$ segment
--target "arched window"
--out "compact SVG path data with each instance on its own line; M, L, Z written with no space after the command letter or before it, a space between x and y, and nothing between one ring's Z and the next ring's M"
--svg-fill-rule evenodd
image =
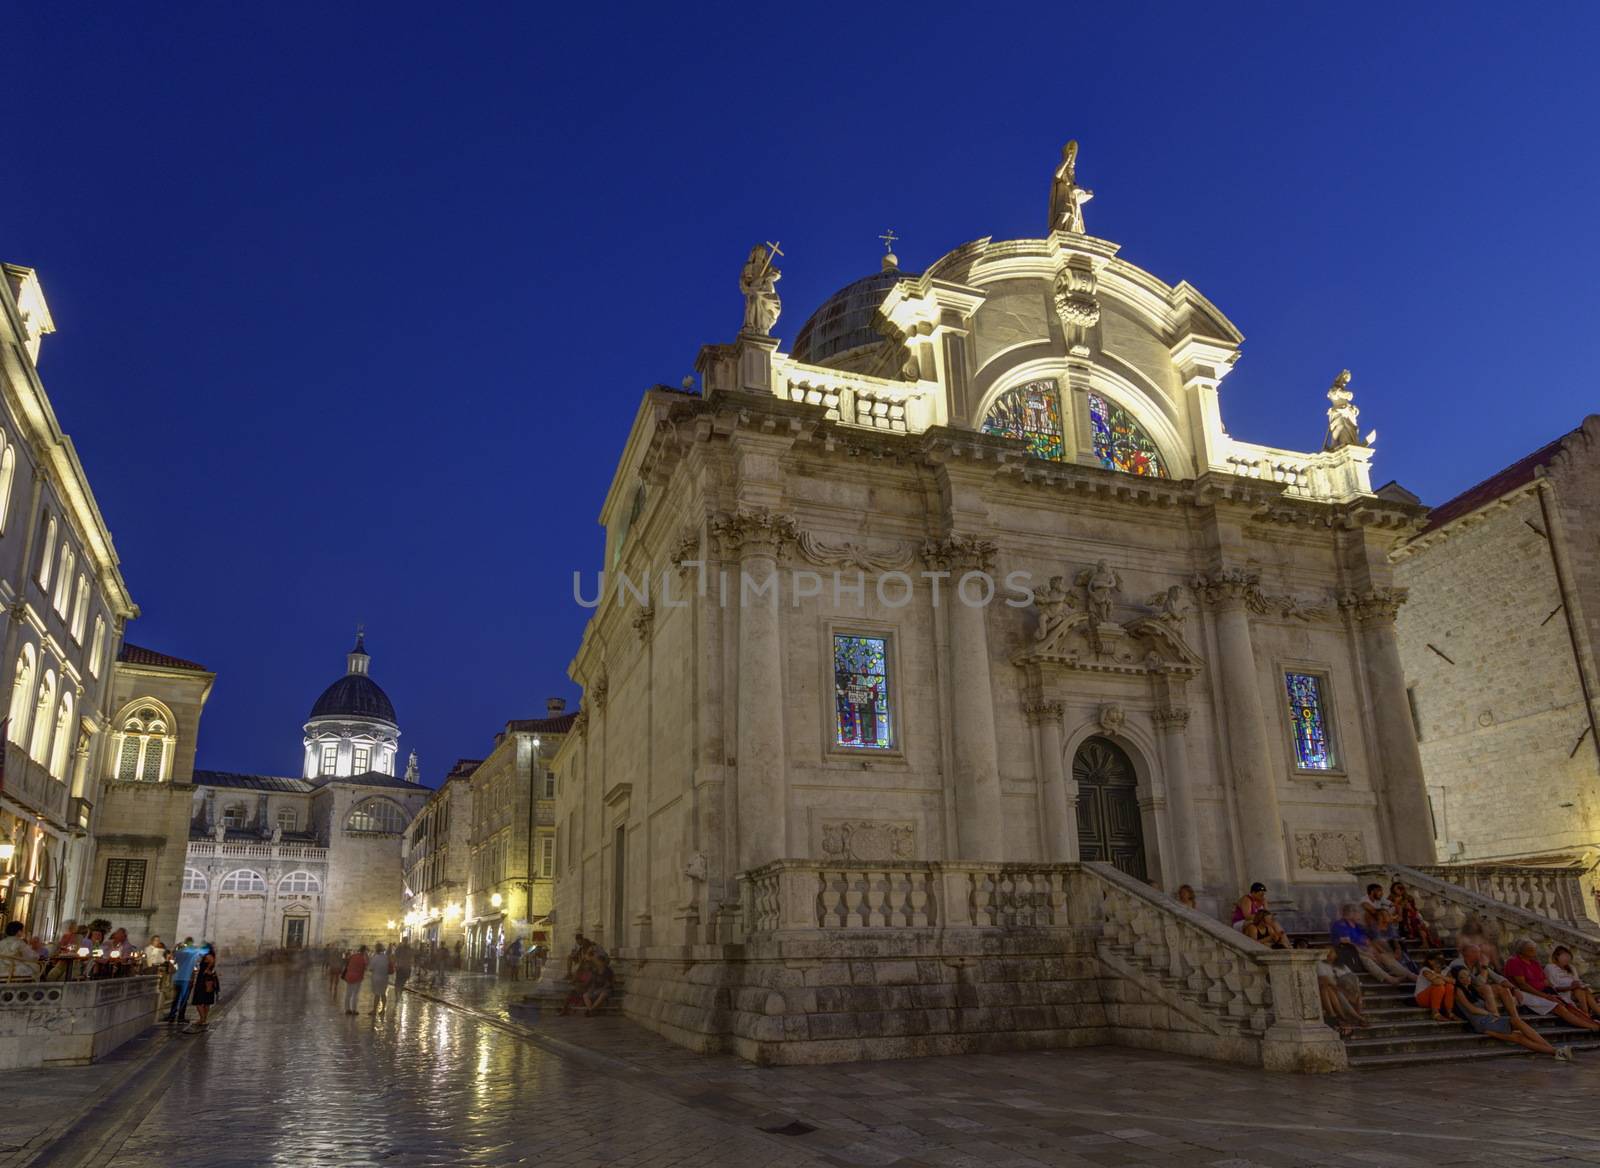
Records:
M298 830L298 813L292 808L280 808L276 814L276 825L285 832L292 832Z
M407 818L401 808L389 800L373 797L358 803L346 821L345 829L350 832L382 834L400 834L406 826Z
M205 875L200 870L189 867L185 867L182 888L183 893L205 893L208 888L208 881Z
M309 895L318 894L322 891L320 880L308 871L300 870L288 874L281 879L278 890L280 895Z
M1022 440L1026 443L1029 453L1035 457L1059 461L1065 457L1060 401L1057 383L1051 378L1026 383L1005 392L990 407L982 426L983 432Z
M103 667L106 648L106 626L104 617L97 615L95 619L93 638L89 667L92 676L98 678Z
M63 692L58 711L54 733L54 743L48 768L50 774L58 779L66 780L69 761L76 737L73 719L75 700L72 692Z
M1088 397L1095 454L1106 468L1141 476L1163 478L1170 477L1157 445L1128 412L1114 402L1095 392L1089 392Z
M7 524L11 498L15 477L16 454L14 445L8 443L0 455L0 534L4 534Z
M228 873L222 880L218 888L222 893L263 894L267 891L267 885L261 873L248 869L239 869Z
M57 531L57 522L54 516L46 513L45 535L37 575L41 589L48 589L50 583L52 562L54 556Z
M70 626L73 639L78 644L82 645L86 627L89 596L89 581L87 575L79 573L74 599Z
M33 682L36 659L33 646L24 644L17 661L11 698L9 706L9 739L21 745L26 741L26 734L33 696Z
M68 542L64 538L61 548L55 576L55 587L53 601L53 606L58 615L65 615L69 597L76 557Z
M28 755L42 764L47 762L53 726L52 716L55 708L57 683L54 670L46 670L39 688L33 714L33 726Z
M123 717L120 728L122 739L117 755L117 778L122 781L160 782L165 778L164 767L168 752L170 721L166 711L145 699L133 706Z

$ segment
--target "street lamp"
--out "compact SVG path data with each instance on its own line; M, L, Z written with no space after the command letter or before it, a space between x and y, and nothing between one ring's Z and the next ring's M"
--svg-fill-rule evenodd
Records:
M491 895L490 899L490 903L492 907L497 909L501 907L503 903L503 896L498 892Z

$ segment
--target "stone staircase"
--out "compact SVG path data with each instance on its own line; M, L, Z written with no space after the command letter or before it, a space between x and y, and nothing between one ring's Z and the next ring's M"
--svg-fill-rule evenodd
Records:
M1351 1037L1344 1040L1350 1067L1357 1069L1433 1064L1448 1061L1514 1056L1541 1057L1517 1045L1476 1033L1460 1022L1434 1022L1426 1009L1415 1004L1413 980L1389 987L1365 972L1360 975L1363 998L1363 1013L1370 1025L1355 1028ZM1539 1018L1525 1012L1524 1019L1553 1045L1571 1045L1575 1051L1600 1050L1600 1031L1588 1031L1568 1025L1553 1015ZM1447 964L1456 957L1456 950L1447 947L1438 949L1414 948L1407 950L1418 963L1433 955ZM1317 948L1326 944L1325 934L1296 933L1293 937Z

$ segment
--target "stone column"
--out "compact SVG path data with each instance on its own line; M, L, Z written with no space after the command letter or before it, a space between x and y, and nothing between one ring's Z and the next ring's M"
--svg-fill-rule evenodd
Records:
M1077 861L1080 855L1076 816L1077 788L1065 766L1061 728L1063 708L1059 702L1040 702L1026 706L1026 712L1033 726L1041 768L1040 776L1045 844L1043 858L1049 862Z
M1003 852L1003 827L992 688L986 625L987 604L963 604L958 586L968 573L991 573L996 544L978 537L955 535L926 544L923 555L934 570L950 574L938 594L947 630L948 676L957 820L952 859L999 861ZM979 599L981 581L974 577L966 593L974 600Z
M1239 570L1221 570L1197 581L1197 591L1210 608L1217 637L1219 657L1219 687L1224 706L1228 732L1229 760L1241 837L1246 880L1266 883L1272 895L1279 895L1289 882L1275 779L1271 766L1266 724L1261 699L1250 627L1249 602L1260 594L1257 575Z
M721 515L713 521L713 532L721 541L724 556L737 559L739 579L729 581L729 598L738 608L737 746L736 751L737 863L742 872L785 857L787 800L783 706L783 664L779 632L780 581L778 575L780 554L797 536L793 519L761 508Z
M1361 654L1367 674L1379 765L1372 779L1394 852L1384 860L1405 865L1423 865L1435 863L1433 827L1423 771L1407 694L1394 623L1398 609L1408 595L1405 588L1380 588L1345 595L1339 602L1359 629Z
M1172 836L1169 849L1163 848L1163 867L1169 891L1174 891L1179 884L1188 883L1198 891L1202 886L1202 870L1199 834L1188 762L1186 731L1190 711L1183 706L1169 705L1156 709L1154 717L1171 814L1168 818Z

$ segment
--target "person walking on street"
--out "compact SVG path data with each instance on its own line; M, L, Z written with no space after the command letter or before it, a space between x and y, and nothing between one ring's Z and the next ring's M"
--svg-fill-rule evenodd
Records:
M411 973L414 954L408 941L402 941L393 952L393 966L397 995L403 991Z
M367 965L367 972L371 979L371 988L373 996L373 1006L371 1013L374 1017L386 1010L386 995L391 969L391 958L383 943L377 943L375 951Z
M211 1007L217 1002L220 991L220 981L217 973L215 952L208 943L193 976L192 1000L197 1010L199 1027L203 1028L208 1025L208 1017Z
M358 950L348 955L344 964L342 976L345 986L345 1015L354 1015L358 1013L357 1009L362 981L365 977L368 963L367 946L361 945Z
M194 945L193 937L186 937L175 952L172 980L173 988L173 998L172 1005L166 1020L170 1022L187 1022L187 1013L193 973L202 955L202 950Z
M521 938L517 937L506 947L505 958L508 965L511 980L520 980L523 955L523 943Z

